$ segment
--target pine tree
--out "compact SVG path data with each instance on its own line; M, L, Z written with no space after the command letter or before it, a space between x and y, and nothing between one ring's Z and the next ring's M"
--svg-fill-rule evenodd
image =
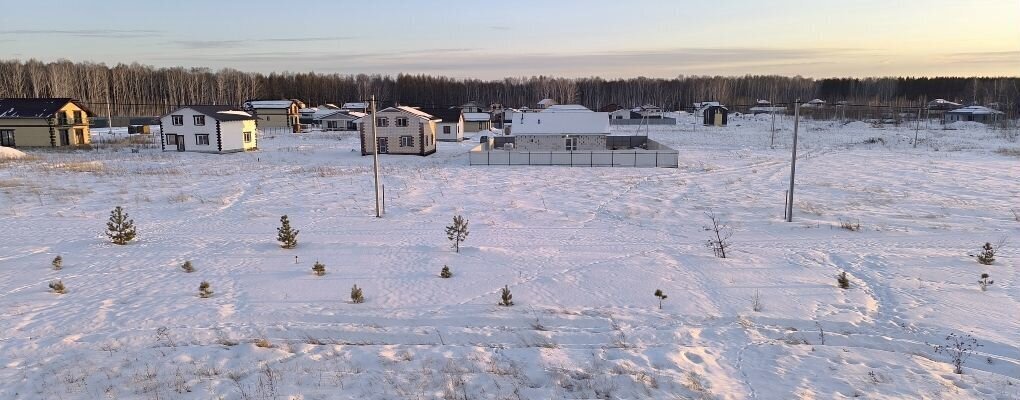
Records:
M453 217L453 224L446 227L446 231L449 240L453 242L452 246L458 254L460 243L466 239L469 233L468 228L468 221L461 216L459 215Z
M978 262L984 265L989 265L994 264L995 258L994 258L996 250L990 242L986 242L982 249L981 253L977 257Z
M278 235L277 240L281 243L281 247L285 249L293 249L297 244L297 236L299 231L291 228L287 215L283 215L280 220L281 222L281 226L278 230Z
M58 270L62 269L62 257L59 255L52 260L52 265L53 269Z
M358 303L362 303L364 302L364 298L363 293L361 288L357 287L356 283L352 288L351 293L351 298L352 302L358 304Z
M445 265L444 265L441 271L440 276L442 278L448 278L452 277L452 273L449 267Z
M185 261L181 267L183 271L187 273L191 273L195 271L195 269L192 263L189 259L189 261Z
M501 306L506 306L508 307L514 305L514 303L512 300L513 297L509 288L505 285L501 290L501 301L497 304Z
M49 283L49 288L54 292L58 294L65 294L66 292L66 288L64 284L59 280L57 280L57 281Z
M655 296L659 298L659 308L661 311L662 307L662 301L668 297L661 289L657 289L654 293Z
M212 296L213 292L210 285L207 281L202 281L199 286L199 296L202 298L207 298Z
M982 273L978 282L980 286L982 291L986 291L988 286L992 285L995 282L992 280L990 280L990 275L987 273Z
M838 275L837 276L837 281L839 288L844 289L848 289L850 286L850 281L845 271L843 271Z
M111 239L114 244L124 245L135 238L136 232L133 222L123 210L121 206L117 206L111 213L107 226L107 236Z
M321 276L325 275L326 271L325 265L321 263L318 261L316 261L313 266L312 269L316 276Z

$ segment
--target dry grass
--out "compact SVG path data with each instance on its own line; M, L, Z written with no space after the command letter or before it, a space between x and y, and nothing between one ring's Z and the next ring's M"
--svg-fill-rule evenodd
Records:
M995 149L995 153L1000 155L1020 158L1020 148L1010 148L1004 147L996 150Z
M71 162L66 162L51 164L47 164L46 168L52 170L68 172L104 174L108 172L104 163L100 161L69 161Z

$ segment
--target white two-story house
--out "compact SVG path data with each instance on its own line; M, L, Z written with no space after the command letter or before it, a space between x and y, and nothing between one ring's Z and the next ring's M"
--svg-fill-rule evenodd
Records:
M436 126L440 119L413 107L401 106L396 106L377 111L375 116L377 145L379 154L401 154L427 156L436 152ZM376 146L372 145L372 134L371 115L366 115L359 124L362 155L374 154Z
M256 118L249 113L233 107L217 105L195 105L180 108L160 118L161 144L163 151L186 151L210 153L224 153L248 151L257 148L257 137Z

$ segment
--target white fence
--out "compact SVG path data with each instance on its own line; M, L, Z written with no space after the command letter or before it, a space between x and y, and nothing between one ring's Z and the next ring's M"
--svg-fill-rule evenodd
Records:
M676 168L678 164L678 152L674 150L608 150L586 151L529 151L507 150L490 150L486 144L480 144L469 152L469 165L545 165L568 166L603 167L663 167Z

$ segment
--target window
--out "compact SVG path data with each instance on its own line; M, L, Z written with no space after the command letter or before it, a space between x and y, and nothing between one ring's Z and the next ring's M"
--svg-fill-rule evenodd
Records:
M388 118L384 117L380 117L376 118L376 123L377 127L387 127L388 125Z
M408 135L409 136L400 136L400 147L412 147L413 145L413 137Z
M451 127L447 125L448 126L443 126L443 133L446 134L450 134L451 132Z
M250 143L252 140L252 132L243 132L243 139L245 143Z
M177 126L182 126L183 124L183 119L184 121L183 115L172 115L172 125Z
M205 124L205 116L203 115L197 115L193 116L193 121L195 126L204 126Z
M578 146L577 145L577 138L575 137L568 137L565 141L565 146L567 151L576 151Z
M408 125L408 119L404 117L398 117L397 116L395 125L398 127L407 127Z
M327 129L337 129L338 127L338 121L327 121Z
M83 121L82 117L82 113L83 112L75 110L77 111L73 111L73 119L75 124L81 124Z
M66 125L68 123L68 119L67 114L65 111L57 111L55 115L56 118L58 122L58 124L62 125Z
M266 121L270 121L270 116L268 115L265 116Z
M0 131L0 146L9 147L15 147L14 130L12 129L5 129Z
M209 135L207 134L197 134L195 135L196 139L196 144L199 145L209 145Z

